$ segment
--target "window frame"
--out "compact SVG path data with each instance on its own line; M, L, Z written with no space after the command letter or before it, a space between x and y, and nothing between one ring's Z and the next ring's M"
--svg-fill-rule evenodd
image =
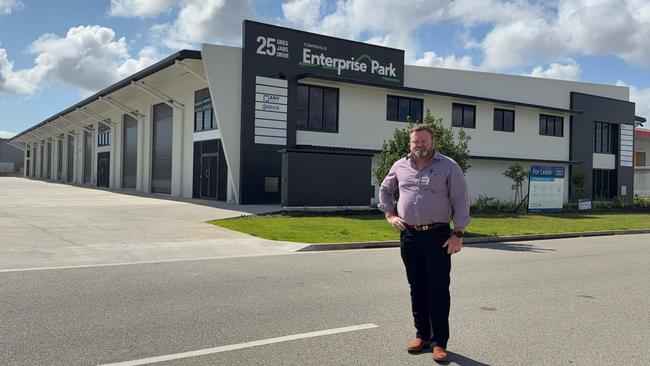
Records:
M407 122L407 118L400 119L400 102L403 100L408 100L408 112L407 117L410 116L413 122L417 123L423 121L424 103L424 99L388 94L386 100L386 120L394 122ZM418 119L411 117L412 103L414 101L420 102L420 118ZM389 102L391 98L395 99L397 103L397 108L396 112L397 118L390 118L393 117L389 115Z
M594 126L594 152L602 154L611 154L616 155L618 151L617 152L618 132L618 125L613 123L603 122L599 121L595 121Z
M476 105L459 103L452 103L452 110L451 123L452 127L463 128L467 128L476 129ZM472 121L472 125L470 126L465 125L465 114L467 108L472 109L473 111ZM454 113L455 107L460 107L461 113L460 119L461 119L460 125L454 124Z
M340 89L326 86L309 84L298 84L297 88L303 87L307 87L306 114L307 120L305 121L305 125L301 125L298 116L296 116L296 130L305 131L327 133L339 133L340 101ZM313 128L309 128L310 117L311 97L312 95L311 88L317 88L321 89L321 129ZM335 130L329 130L325 129L326 122L325 105L325 100L326 90L334 91L336 96L336 104L334 109L335 113ZM301 110L297 100L296 111Z
M515 114L516 116L515 110L512 110L500 108L494 108L493 117L493 130L501 132L508 132L515 133ZM505 129L505 112L512 113L512 130ZM501 119L499 122L497 119L497 112L501 112ZM498 123L500 123L500 128L496 128Z
M195 91L194 99L193 128L195 133L207 131L218 130L218 128L214 114L214 108L208 88L205 88L200 90ZM209 112L210 118L210 127L207 129L205 125L206 119L205 119L207 112ZM201 125L201 129L197 129L197 124L198 118L199 112L202 120ZM201 94L205 94L206 96L201 98Z
M559 137L564 138L564 117L555 115L544 114L540 113L539 118L539 135L542 136ZM549 122L549 117L553 119L553 134L549 134L548 130ZM542 119L544 119L544 130L542 130ZM555 132L559 130L560 133L559 135ZM559 121L559 129L557 127Z
M111 146L111 131L110 127L105 129L97 132L97 147Z

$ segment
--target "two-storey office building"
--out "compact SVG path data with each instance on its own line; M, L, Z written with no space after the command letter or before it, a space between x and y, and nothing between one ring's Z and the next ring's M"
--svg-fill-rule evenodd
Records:
M391 137L395 128L406 127L406 118L421 119L427 110L451 127L464 129L470 136L471 168L466 172L473 199L483 195L506 200L512 199L511 183L501 174L512 164L559 166L570 172L585 172L587 192L595 198L621 195L630 200L634 191L632 159L635 112L627 87L405 65L403 51L253 22L244 21L243 48L204 44L201 51L181 51L107 88L17 135L11 140L25 148L31 177L186 197L210 198L243 204L276 203L285 206L367 206L376 201L378 183L371 178L371 171L384 140ZM565 179L564 200L569 198L569 179Z

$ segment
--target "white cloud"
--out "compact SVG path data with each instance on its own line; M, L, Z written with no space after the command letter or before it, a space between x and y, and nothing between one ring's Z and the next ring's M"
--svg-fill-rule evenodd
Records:
M190 2L183 2L177 18L171 23L160 24L153 27L152 31L162 44L172 49L195 48L201 43L229 43L233 44L240 43L241 39L242 19L253 18L253 11L248 1L220 0L198 0Z
M458 58L455 55L439 56L434 52L425 52L423 56L415 61L414 64L420 66L438 67L456 69L473 70L477 69L473 62L473 58L469 56L465 56Z
M482 68L492 70L507 70L523 65L531 65L556 61L572 56L610 54L619 57L628 62L650 68L650 41L650 3L646 0L559 0L550 2L534 1L458 0L450 4L448 14L450 19L461 21L468 29L481 25L487 25L491 27L482 39L469 39L464 46L468 48L478 48L484 52L484 60Z
M13 65L8 59L5 50L0 49L0 92L6 92L31 95L35 93L39 88L49 83L61 83L74 87L84 95L89 94L105 87L153 63L159 59L156 49L149 47L141 50L137 58L131 58L128 52L125 38L116 39L115 33L112 29L96 25L94 26L82 26L70 28L65 37L60 37L53 34L44 34L31 44L28 49L28 53L35 56L35 66L30 69L14 71Z
M541 66L537 66L530 72L529 76L554 79L571 80L575 81L580 79L581 71L580 65L573 60L569 59L566 64L556 63L552 63L545 69Z
M0 130L0 138L4 139L8 139L13 137L17 134L15 133L3 130Z
M415 62L415 55L419 53L420 47L414 36L416 30L424 24L431 23L443 18L444 10L448 0L415 0L397 5L393 0L345 0L337 1L334 9L330 13L322 15L321 19L316 22L312 20L314 14L321 14L323 9L322 4L318 1L292 0L283 4L283 13L286 21L289 25L309 31L403 49L406 51L406 62ZM309 15L305 19L301 18L299 11Z
M0 0L0 15L8 15L12 13L13 11L18 10L24 7L24 4L22 0Z
M282 4L282 11L286 20L295 26L299 26L302 28L310 28L316 26L320 17L322 2L321 0L293 0Z
M629 62L645 67L649 67L648 58L650 58L650 43L646 41L650 36L650 3L645 0L564 0L559 3L558 9L559 13L557 25L557 31L563 31L566 36L567 47L570 51L579 52L589 55L604 54L613 54Z
M630 90L630 101L635 102L635 114L650 120L650 88L643 89L639 89L634 86L628 84L621 80L616 81L616 85L623 86L628 86ZM644 126L648 126L647 122Z
M111 0L111 3L108 15L120 17L153 17L169 9L180 2L182 0Z

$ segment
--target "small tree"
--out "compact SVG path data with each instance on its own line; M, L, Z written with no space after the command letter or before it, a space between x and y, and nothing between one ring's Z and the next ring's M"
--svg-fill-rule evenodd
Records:
M422 123L430 127L434 132L435 141L434 146L435 150L455 160L464 172L472 166L469 163L469 152L468 143L471 137L461 128L455 137L452 127L447 127L442 124L442 118L437 118L431 115L430 110L427 108L424 120ZM393 164L398 160L404 157L410 152L409 143L409 131L414 125L409 115L407 119L408 125L406 128L397 128L390 139L384 141L382 150L376 167L373 171L373 175L377 183L381 183Z
M579 201L582 197L583 199L584 191L584 186L586 181L586 177L584 173L580 172L576 172L572 174L571 173L570 180L573 185L574 185L576 197L576 201Z
M514 202L519 203L523 198L523 183L525 179L529 176L529 172L520 165L516 164L511 166L503 172L503 175L513 181L513 185L511 187L515 194Z

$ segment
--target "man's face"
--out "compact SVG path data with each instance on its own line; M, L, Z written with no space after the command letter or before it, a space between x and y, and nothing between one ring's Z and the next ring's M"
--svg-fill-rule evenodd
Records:
M425 158L430 156L433 152L433 143L431 135L428 131L417 131L410 134L410 150L413 155L417 158Z

